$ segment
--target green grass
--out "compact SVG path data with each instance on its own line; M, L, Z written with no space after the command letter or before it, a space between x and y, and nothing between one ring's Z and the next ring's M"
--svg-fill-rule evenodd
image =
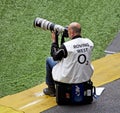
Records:
M82 27L82 37L88 37L95 43L95 47L93 52L93 56L92 60L100 58L104 56L104 51L107 46L112 40L118 32L120 28L120 0L67 0L69 1L63 0L0 0L0 97L2 97L9 94L13 94L26 89L34 86L41 83L41 82L45 81L45 59L49 56L51 40L49 31L45 31L38 29L33 28L33 20L37 17L45 18L57 24L65 26L74 21L81 23Z

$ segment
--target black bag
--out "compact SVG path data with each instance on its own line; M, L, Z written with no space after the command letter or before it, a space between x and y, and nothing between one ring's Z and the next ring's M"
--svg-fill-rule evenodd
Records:
M58 82L56 82L56 101L58 105L73 104L88 104L92 103L93 99L93 95L95 94L95 87L94 87L92 82L90 79L89 81L81 83L75 84L69 84Z

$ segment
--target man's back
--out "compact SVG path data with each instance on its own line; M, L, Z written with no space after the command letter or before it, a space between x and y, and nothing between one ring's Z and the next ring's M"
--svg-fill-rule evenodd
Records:
M93 48L94 45L91 40L90 40L86 38L84 38L76 37L76 38L64 43L65 46L67 51L67 57L62 59L59 63L54 66L52 74L53 74L53 77L55 81L57 81L65 83L79 83L84 82L90 79L93 73L93 68L91 64L91 52Z

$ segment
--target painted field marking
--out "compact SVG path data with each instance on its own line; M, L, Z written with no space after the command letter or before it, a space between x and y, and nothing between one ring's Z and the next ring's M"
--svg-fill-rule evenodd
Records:
M38 99L40 100L36 100L25 105L19 108L19 110L21 110L25 108L29 107L38 103L42 101L44 99ZM45 94L42 92L38 92L34 94L36 97L44 96Z

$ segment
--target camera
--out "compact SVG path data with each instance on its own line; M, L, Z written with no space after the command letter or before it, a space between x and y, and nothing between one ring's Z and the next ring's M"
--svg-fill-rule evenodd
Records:
M39 27L45 30L55 31L56 32L57 31L59 35L61 33L63 37L68 37L68 28L66 27L60 26L62 25L55 24L45 19L41 18L37 18L39 17L35 18L34 23L34 27Z

